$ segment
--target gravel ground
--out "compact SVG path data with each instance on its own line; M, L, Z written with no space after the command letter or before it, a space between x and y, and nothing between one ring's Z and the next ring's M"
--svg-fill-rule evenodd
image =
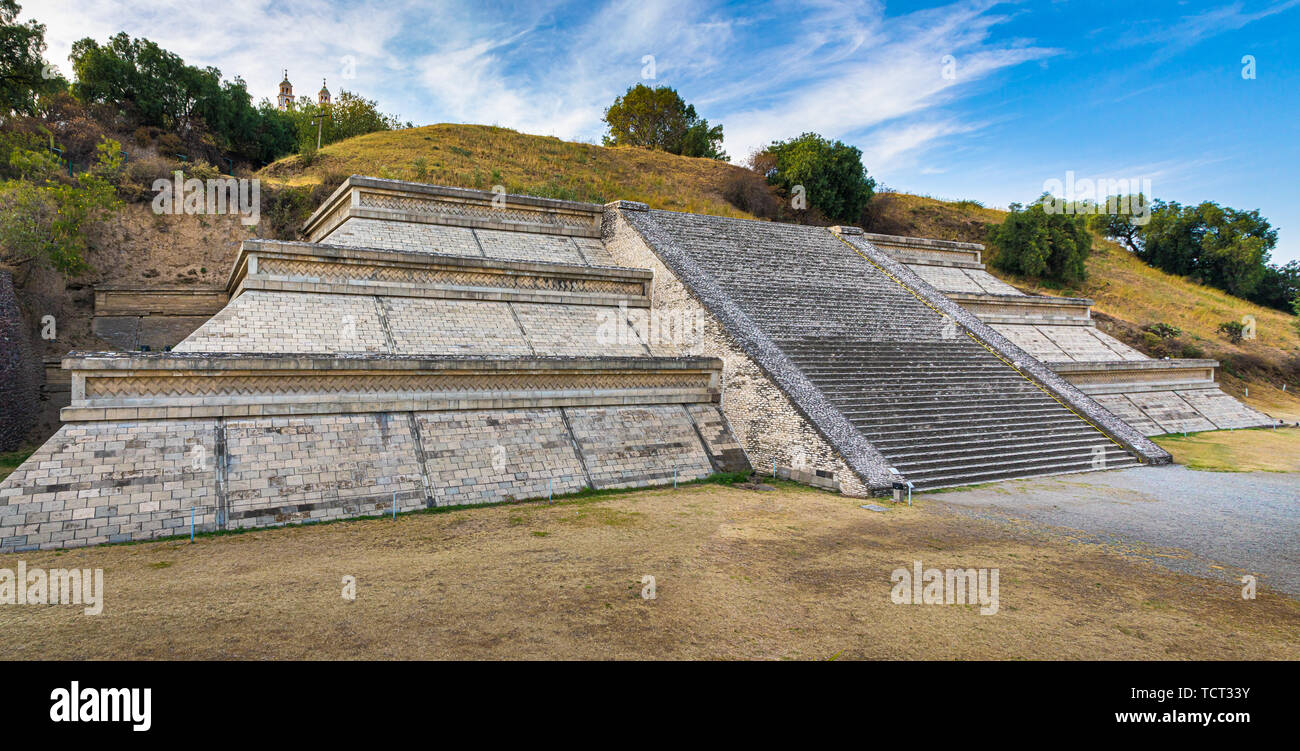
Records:
M1300 597L1300 473L1245 472L1239 473L1204 472L1171 465L1008 482L982 487L923 495L920 499L986 518L1023 520L1052 529L1055 533L1082 541L1109 545L1124 553L1144 557L1178 571L1239 580L1243 572L1257 575L1260 585Z

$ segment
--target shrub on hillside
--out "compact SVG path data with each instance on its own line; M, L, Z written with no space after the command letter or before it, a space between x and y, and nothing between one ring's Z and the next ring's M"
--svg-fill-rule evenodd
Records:
M742 172L728 177L721 189L721 195L731 205L756 217L766 219L779 219L782 215L783 205L762 180Z
M1179 336L1182 332L1182 330L1166 323L1161 322L1154 323L1146 327L1146 331L1151 333L1161 339L1169 339Z
M1217 331L1223 334L1232 343L1236 344L1242 342L1245 328L1244 323L1237 321L1229 321L1219 324Z
M261 191L260 224L258 228L259 236L270 239L291 241L299 239L299 229L311 213L311 190L304 187L267 187Z
M125 200L131 202L144 202L151 201L155 195L153 186L157 179L170 179L174 178L175 163L169 160L153 156L134 158L127 163L117 183L119 195Z
M1276 244L1278 232L1258 211L1241 211L1206 201L1195 206L1157 200L1149 204L1148 222L1138 225L1130 215L1093 215L1092 226L1105 236L1122 243L1149 265L1225 291L1238 297L1280 310L1289 310L1291 300L1300 293L1300 262L1294 261L1284 265L1270 264L1270 253Z
M48 265L63 273L73 274L89 268L84 257L87 243L85 231L89 224L106 219L119 205L113 182L121 167L120 144L105 138L97 151L97 163L71 180L62 178L61 167L48 152L16 149L9 155L9 164L21 174L21 178L0 183L0 260L11 266Z
M1012 203L1010 212L1001 224L989 226L987 242L997 250L993 263L1002 270L1028 277L1066 284L1075 284L1086 279L1086 260L1091 251L1092 239L1083 216L1047 212L1041 202L1035 202L1026 208Z
M630 88L605 111L604 119L610 131L603 139L605 146L634 146L659 150L690 157L701 157L729 161L728 157L721 149L723 130L722 125L710 126L707 120L698 116L693 105L688 105L673 88L666 86L652 88L642 83Z
M811 208L817 209L829 219L846 223L855 223L874 193L875 180L869 176L861 161L861 150L838 141L832 142L815 133L806 133L796 138L772 143L761 153L750 158L751 168L764 169L763 175L789 198L796 215Z

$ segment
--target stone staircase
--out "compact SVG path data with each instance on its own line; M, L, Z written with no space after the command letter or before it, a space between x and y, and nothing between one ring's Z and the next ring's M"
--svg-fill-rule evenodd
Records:
M685 276L716 284L725 298L714 303L715 309L737 309L736 327L761 331L785 356L765 363L770 372L779 372L793 364L849 424L918 490L1024 477L1123 467L1140 463L1132 453L970 336L943 313L827 230L651 211L648 218L689 258L690 268L682 267Z
M962 334L952 341L865 341L806 337L779 341L784 352L847 418L919 490L1023 477L1125 467L1138 464L1132 455L974 341Z

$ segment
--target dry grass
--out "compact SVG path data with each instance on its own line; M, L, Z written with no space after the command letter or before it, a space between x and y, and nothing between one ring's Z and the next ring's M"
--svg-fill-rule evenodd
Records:
M293 659L405 658L898 659L1300 659L1300 606L1292 599L1265 592L1253 603L1241 600L1238 586L1177 574L1097 546L1030 537L1003 522L976 520L921 503L880 514L858 509L860 501L786 485L771 493L701 485L676 491L653 490L557 504L531 504L256 532L236 536L24 555L29 567L103 567L106 591L104 614L89 618L70 606L0 607L0 658ZM1000 613L982 617L975 607L893 605L890 573L918 559L933 567L999 567ZM340 596L345 574L357 577L358 598L351 603ZM657 579L657 600L641 599L643 574ZM16 566L15 556L4 556L0 567Z
M1213 431L1186 436L1163 436L1152 439L1173 455L1175 462L1198 470L1221 471L1255 471L1300 472L1300 427L1272 430L1257 429L1233 431Z
M411 129L373 133L326 146L309 167L297 156L284 158L264 168L258 176L293 185L315 185L330 176L357 174L482 189L502 184L508 192L599 203L620 199L646 202L656 208L725 216L750 217L724 200L722 191L729 180L746 180L768 188L759 175L737 166L715 160L684 157L629 147L609 148L520 133L506 128L472 125L440 124Z
M1181 329L1202 345L1208 346L1225 355L1246 354L1276 359L1283 353L1300 353L1300 333L1296 326L1296 316L1245 301L1213 288L1196 284L1147 265L1127 251L1110 242L1097 242L1088 263L1089 279L1076 290L1059 291L1029 285L1028 289L1046 294L1079 294L1094 300L1097 311L1144 326L1159 322L1169 323ZM1217 330L1219 324L1228 321L1241 321L1244 315L1253 315L1257 323L1257 339L1236 345L1229 344Z

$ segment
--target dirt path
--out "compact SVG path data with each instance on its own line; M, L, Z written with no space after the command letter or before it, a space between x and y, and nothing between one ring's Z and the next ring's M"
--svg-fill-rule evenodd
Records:
M1300 603L1264 590L1255 601L1243 601L1238 587L1161 569L1093 546L1026 537L1004 522L969 518L936 503L875 513L858 508L860 501L790 486L768 493L705 485L680 489L646 491L564 503L518 505L250 533L226 537L24 555L27 567L105 569L104 614L90 618L73 606L0 606L0 659L101 658L293 659L404 658L895 659L1057 658L1076 659L1300 658ZM981 616L976 605L902 605L891 603L891 572L919 560L927 567L996 567L1000 573L999 611ZM340 596L345 574L358 580L355 602ZM642 599L644 575L656 577L656 600ZM15 568L18 557L2 556L0 568Z

